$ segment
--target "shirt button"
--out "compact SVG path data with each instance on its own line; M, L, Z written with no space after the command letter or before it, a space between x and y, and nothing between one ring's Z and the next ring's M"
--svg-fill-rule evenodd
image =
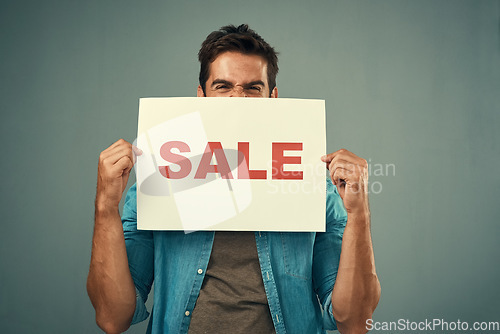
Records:
M201 275L203 272L204 271L200 268L200 270L199 268L197 272L199 272L197 273Z
M190 314L190 312L189 311L185 311L185 316L189 316Z

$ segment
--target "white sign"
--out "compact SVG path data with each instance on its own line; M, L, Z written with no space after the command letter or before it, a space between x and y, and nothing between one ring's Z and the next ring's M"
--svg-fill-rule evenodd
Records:
M326 153L325 108L323 100L258 98L196 98L140 98L137 145L144 153L137 158L136 168L137 184L137 209L138 229L153 230L183 230L187 232L201 230L264 231L325 231L326 168L320 157Z

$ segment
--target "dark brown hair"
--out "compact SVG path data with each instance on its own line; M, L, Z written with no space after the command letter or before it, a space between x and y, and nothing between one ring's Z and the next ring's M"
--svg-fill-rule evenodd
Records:
M242 24L237 27L233 25L222 26L218 31L211 32L204 41L198 54L198 58L200 62L199 82L205 94L206 85L209 75L210 64L222 53L229 51L236 51L245 54L257 55L263 57L267 62L267 71L268 83L270 94L276 85L276 76L278 72L278 63L277 52L259 35L256 32L249 28L247 24Z

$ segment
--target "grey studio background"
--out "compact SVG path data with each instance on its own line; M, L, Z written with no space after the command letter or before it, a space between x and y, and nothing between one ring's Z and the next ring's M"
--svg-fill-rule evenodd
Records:
M208 33L228 23L247 23L280 51L279 97L324 98L327 105L328 151L346 148L367 159L372 167L371 190L372 229L377 269L382 285L382 297L374 317L376 321L443 319L447 321L500 321L500 204L500 134L500 1L205 1L0 1L0 92L2 155L0 258L0 333L99 333L85 288L90 255L98 154L118 138L135 139L139 96L195 96L199 66L196 57L200 44ZM130 329L128 333L145 333L147 321Z

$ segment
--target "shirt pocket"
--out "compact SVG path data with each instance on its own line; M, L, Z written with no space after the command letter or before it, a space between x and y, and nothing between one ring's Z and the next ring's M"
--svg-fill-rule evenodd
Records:
M315 237L315 232L280 232L281 236L283 255L284 268L287 275L306 280L310 280L312 276L312 269L313 249Z

